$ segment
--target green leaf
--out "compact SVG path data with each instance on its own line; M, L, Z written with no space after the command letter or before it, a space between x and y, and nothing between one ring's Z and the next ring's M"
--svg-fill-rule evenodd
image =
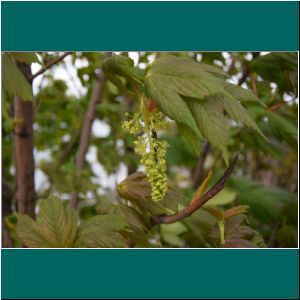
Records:
M58 198L52 197L41 202L40 211L40 215L41 224L43 231L50 241L57 245L61 245L65 247L72 245L74 241L76 233L76 228L78 220L78 216L75 210L65 206L63 204Z
M142 215L136 210L134 208L125 206L126 205L120 205L120 207L119 207L124 219L128 225L129 225L138 229L142 231L147 231L147 229L146 224L144 224Z
M207 206L219 206L226 205L234 201L236 197L237 193L234 191L228 188L225 188L222 190L215 196L204 205Z
M224 115L223 110L221 103L209 97L206 99L197 101L187 100L187 104L195 119L197 123L198 127L202 133L208 140L211 144L219 148L223 152L224 160L228 163L227 143L229 139L229 130L228 123Z
M258 101L252 92L231 84L224 81L225 73L221 70L215 67L198 63L191 59L169 56L165 56L156 60L151 66L146 75L145 82L145 88L146 94L154 100L161 111L174 120L175 120L181 131L183 127L187 139L191 142L192 147L197 151L196 147L202 135L207 138L210 143L219 148L222 152L226 163L228 163L227 145L229 138L229 123L223 112L226 111L232 119L243 123L243 124L256 130L262 134L254 121L247 112L245 108L241 105L240 101Z
M200 146L202 139L202 137L196 136L194 133L188 126L181 123L178 123L177 125L178 131L178 135L183 137L186 141L188 143L189 149L191 153L197 156L200 155Z
M165 242L171 245L175 246L182 247L184 243L184 241L177 236L177 235L169 233L166 233L162 234L162 237Z
M210 247L212 246L209 242L207 238L208 234L212 228L216 223L216 218L208 212L203 209L199 209L193 214L189 217L183 220L183 223L187 226L189 230L184 234L184 238L191 247Z
M147 95L151 97L156 103L160 110L178 123L186 125L193 131L195 135L201 136L193 115L182 97L182 96L201 99L206 96L224 91L221 80L208 71L203 65L188 59L176 57L162 57L155 61L147 73L145 80L145 87Z
M39 225L31 218L27 215L23 215L19 214L18 216L17 214L18 219L17 228L17 233L19 237L26 246L33 248L44 248L53 247L48 240L44 237L43 232Z
M129 207L123 204L119 203L113 203L106 198L102 198L96 208L97 213L102 214L109 214L114 215L121 216L126 223L128 229L125 232L121 232L123 236L132 242L137 246L144 246L148 247L148 236L149 232L148 229L149 225L147 221L144 216L140 214L137 210L132 207Z
M77 228L78 216L77 212L73 209L63 205L63 203L58 199L54 197L48 197L50 198L41 200L39 219L39 224L26 215L18 215L17 233L24 244L25 244L29 247L40 248L48 247L49 248L66 248L73 247Z
M217 75L222 78L229 78L228 74L218 67L211 64L209 64L197 62L189 57L181 57L175 56L171 54L163 54L159 60L163 62L166 65L170 65L175 64L176 66L185 68L187 65L190 70L194 69L197 73L198 70L205 71L214 75Z
M246 126L258 131L262 137L266 140L266 138L254 121L240 102L232 98L227 98L226 96L218 95L205 97L204 100L195 101L189 98L187 99L187 103L197 122L198 127L209 142L219 148L223 153L224 158L227 164L228 162L227 146L229 138L229 126L228 121L224 114L225 110L231 118L236 121L242 123Z
M224 87L226 92L227 92L231 95L237 100L241 102L243 102L252 101L261 103L263 106L263 103L259 101L259 100L254 94L251 90L243 88L237 85L226 82L224 82Z
M77 245L78 247L97 248L120 248L127 247L122 236L119 231L125 230L126 224L121 216L113 215L100 215L94 217L82 224L79 228L78 232Z
M242 105L237 101L233 99L228 99L225 97L218 98L223 104L226 111L230 116L234 120L242 123L246 126L251 128L259 132L262 137L266 138L262 132L260 130L250 115Z
M180 235L187 231L187 227L180 222L177 222L177 223L165 225L166 224L162 224L160 228L161 232L162 239L169 244L175 246L183 246L183 240L179 238L179 234Z
M35 62L40 64L40 62L38 58L35 53L31 52L9 52L10 55L14 57L15 60L20 62L30 64Z
M123 218L121 216L111 215L99 215L94 217L82 224L82 225L79 230L85 230L90 228L93 227L97 228L97 227L107 231L120 231L125 229L126 225Z
M10 96L14 96L15 94L22 98L24 101L33 99L32 88L31 86L23 74L12 59L7 53L3 53L5 54L2 54L2 81L4 89L7 91Z
M269 122L269 127L272 133L275 137L281 141L286 141L291 147L296 148L297 148L298 142L298 128L285 117L275 112L269 112L267 116L268 116Z

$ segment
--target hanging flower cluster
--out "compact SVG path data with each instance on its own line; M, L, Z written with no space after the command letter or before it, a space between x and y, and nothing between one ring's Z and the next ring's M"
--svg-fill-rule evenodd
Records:
M127 112L126 116L130 118L128 121L124 121L122 125L123 130L131 134L138 135L137 140L134 142L135 146L135 152L141 157L140 161L145 167L146 175L151 187L151 197L153 201L159 201L163 199L166 194L168 188L166 172L166 153L168 145L166 141L157 139L157 132L166 127L166 122L163 114L155 109L150 111L146 109L146 113L136 113L131 117Z

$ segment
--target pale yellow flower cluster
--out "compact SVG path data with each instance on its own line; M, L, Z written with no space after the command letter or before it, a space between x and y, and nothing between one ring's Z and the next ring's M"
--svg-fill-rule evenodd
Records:
M135 152L142 157L140 161L145 167L146 175L151 187L151 197L153 201L159 201L163 199L166 194L168 188L166 172L166 155L168 144L166 141L157 139L157 132L166 127L166 122L162 113L155 111L148 112L147 120L143 120L141 114L137 113L132 116L130 120L123 122L122 126L123 130L132 134L139 135L134 143L135 145Z

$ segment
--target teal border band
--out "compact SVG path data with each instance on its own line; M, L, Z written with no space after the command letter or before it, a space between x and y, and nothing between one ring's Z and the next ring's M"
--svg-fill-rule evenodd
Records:
M86 51L94 51L98 50L109 51L139 50L150 51L178 50L221 51L255 51L297 51L299 47L299 3L287 1L274 2L258 1L254 2L246 1L222 2L190 2L186 1L174 2L90 2L86 1L74 2L59 1L53 2L30 1L26 2L12 2L2 1L2 51L63 51L67 50Z
M98 299L102 298L111 299L115 298L130 299L144 298L183 299L298 299L299 291L298 281L299 277L298 269L299 257L298 250L209 250L145 250L131 249L127 250L105 249L86 250L82 249L70 250L10 250L2 250L2 298L7 299L19 298L26 299L66 298L77 299Z

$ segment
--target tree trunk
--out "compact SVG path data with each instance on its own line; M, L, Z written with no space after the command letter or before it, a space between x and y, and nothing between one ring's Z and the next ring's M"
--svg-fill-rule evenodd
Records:
M23 101L17 94L14 98L14 116L16 123L14 128L15 154L16 180L16 193L18 212L23 214L27 214L34 218L35 215L35 200L36 196L35 192L34 175L34 168L35 168L33 152L33 101ZM31 70L29 65L22 63L17 64L27 79L31 77Z

